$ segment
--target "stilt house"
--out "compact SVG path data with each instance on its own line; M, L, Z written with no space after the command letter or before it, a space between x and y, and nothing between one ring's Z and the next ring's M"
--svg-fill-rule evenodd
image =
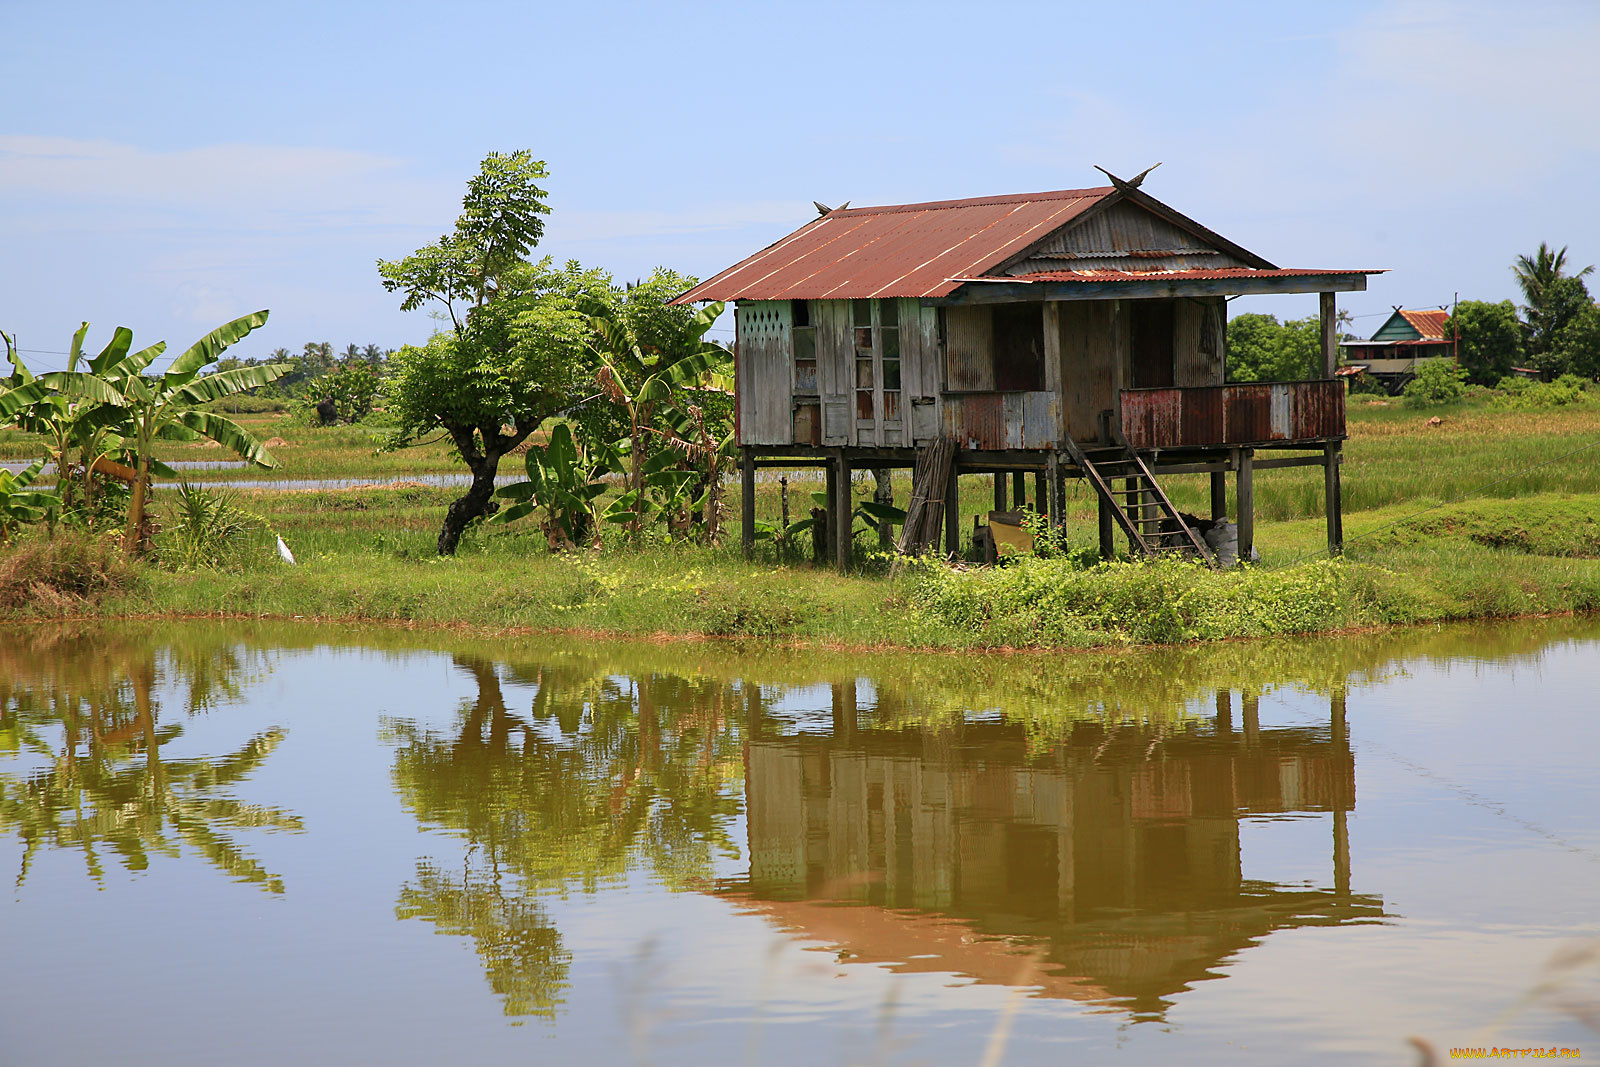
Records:
M1172 506L1161 480L1176 474L1210 474L1214 518L1227 512L1226 478L1236 478L1240 554L1247 559L1253 539L1252 471L1268 466L1317 465L1325 469L1329 546L1340 547L1338 461L1345 432L1343 384L1336 380L1335 293L1365 289L1368 270L1280 268L1140 191L1137 181L1113 180L1110 186L915 204L835 209L678 297L676 303L716 300L736 303L738 443L741 447L746 551L754 538L754 471L763 466L824 465L829 480L831 540L841 566L849 562L852 515L850 471L862 467L917 467L907 537L920 516L942 509L946 549L955 550L961 529L957 490L961 474L993 475L996 510L1025 503L1027 473L1035 474L1034 507L1061 521L1066 478L1086 478L1098 496L1101 552L1112 555L1119 526L1136 555L1174 544L1210 559L1205 544ZM1321 293L1322 378L1308 382L1225 384L1226 298L1232 294Z
M1367 341L1345 341L1344 356L1350 366L1362 368L1364 373L1386 386L1391 393L1397 394L1414 378L1419 361L1432 358L1457 358L1457 342L1448 329L1450 313L1445 309L1404 309L1396 307L1390 316Z

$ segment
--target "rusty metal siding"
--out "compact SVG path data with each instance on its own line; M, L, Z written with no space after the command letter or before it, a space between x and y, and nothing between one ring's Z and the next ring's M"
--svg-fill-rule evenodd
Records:
M943 399L943 431L957 439L959 447L974 450L997 451L1009 449L1044 449L1056 446L1058 435L1059 402L1052 393L1042 391L950 394Z
M753 302L739 307L736 321L739 355L739 427L741 444L762 445L787 445L793 442L791 329L792 315L790 303L784 302Z
M1251 445L1343 437L1345 430L1344 384L1336 380L1287 383L1244 383L1215 387L1126 390L1122 394L1122 419L1124 434L1136 448L1161 448Z

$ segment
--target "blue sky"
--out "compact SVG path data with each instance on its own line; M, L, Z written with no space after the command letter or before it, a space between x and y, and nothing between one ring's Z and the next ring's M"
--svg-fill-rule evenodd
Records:
M433 323L381 290L373 261L403 255L449 228L466 181L486 151L528 148L549 163L552 215L542 251L635 278L659 263L705 277L807 221L813 200L870 204L1097 185L1096 162L1125 175L1162 160L1145 190L1283 266L1393 268L1345 301L1366 333L1390 306L1515 296L1509 262L1542 240L1568 245L1578 266L1600 260L1593 176L1600 161L1600 4L1369 2L1330 4L494 4L488 3L54 4L0 0L0 35L8 44L0 114L0 324L45 368L84 318L102 340L116 324L180 348L223 320L266 306L273 320L237 350L247 356L312 340L393 346L426 338ZM1284 297L1235 304L1287 316L1309 314L1316 298Z

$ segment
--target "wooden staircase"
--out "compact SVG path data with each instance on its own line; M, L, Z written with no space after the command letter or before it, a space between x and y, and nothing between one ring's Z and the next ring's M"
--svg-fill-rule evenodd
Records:
M1111 445L1083 448L1068 437L1065 449L1082 471L1103 504L1108 505L1113 519L1126 532L1132 552L1147 558L1176 554L1195 556L1214 568L1219 564L1209 547L1175 508L1144 460L1129 444L1118 429L1112 426L1110 430Z

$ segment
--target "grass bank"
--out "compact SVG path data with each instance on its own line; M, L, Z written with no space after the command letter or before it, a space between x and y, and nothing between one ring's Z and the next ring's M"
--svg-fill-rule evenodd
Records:
M422 503L372 499L416 495L416 490L368 490L346 496L367 501L366 511L348 508L314 523L326 534L321 551L302 541L300 566L264 565L241 571L141 569L131 576L115 557L81 556L87 570L109 562L113 578L77 581L78 595L0 598L0 615L12 618L88 614L128 618L158 615L323 619L462 628L483 632L575 632L632 637L695 635L763 639L814 645L971 649L1014 647L1082 648L1272 636L1439 621L1600 611L1599 496L1545 495L1516 503L1493 501L1440 507L1404 537L1396 529L1353 545L1347 557L1217 573L1183 562L1081 566L1062 559L1027 560L999 569L914 565L893 576L878 570L845 575L803 564L746 563L730 550L665 545L624 552L550 556L524 538L479 536L454 559L413 552L399 535L371 530ZM1286 539L1316 539L1319 522L1276 524ZM295 505L304 506L314 494L293 494Z
M680 634L766 638L815 645L986 648L1013 646L1085 647L1264 636L1444 620L1587 612L1600 607L1600 450L1559 458L1600 440L1600 405L1525 412L1472 403L1427 412L1352 398L1345 471L1347 558L1323 562L1320 470L1272 470L1257 477L1258 541L1265 564L1241 573L1215 574L1185 565L1075 567L1065 561L1037 560L995 571L913 567L892 578L880 567L845 576L770 557L747 564L733 548L662 546L551 557L532 522L470 530L456 559L436 559L433 547L444 508L461 490L408 483L410 476L459 470L443 446L374 455L378 431L359 427L315 428L268 415L246 416L261 437L281 436L286 477L353 477L375 487L285 492L233 471L242 505L262 517L294 550L301 564L224 572L126 568L113 558L81 552L53 580L0 582L0 616L15 618L94 613L125 617L171 614L366 620L495 631L578 631L629 636ZM1095 541L1094 502L1081 483L1069 487L1068 541L1086 548ZM1206 508L1207 479L1174 477L1168 487L1180 507ZM992 494L987 478L968 478L962 492L963 516L987 510ZM791 518L807 515L816 482L796 475L789 486ZM774 479L758 486L758 516L777 521L781 489ZM28 451L9 431L0 435L0 450ZM901 503L910 489L902 471L894 480ZM155 493L157 511L170 507L170 489ZM873 483L864 473L855 490L867 498ZM514 456L502 465L506 476L521 472ZM36 573L38 555L16 574Z

